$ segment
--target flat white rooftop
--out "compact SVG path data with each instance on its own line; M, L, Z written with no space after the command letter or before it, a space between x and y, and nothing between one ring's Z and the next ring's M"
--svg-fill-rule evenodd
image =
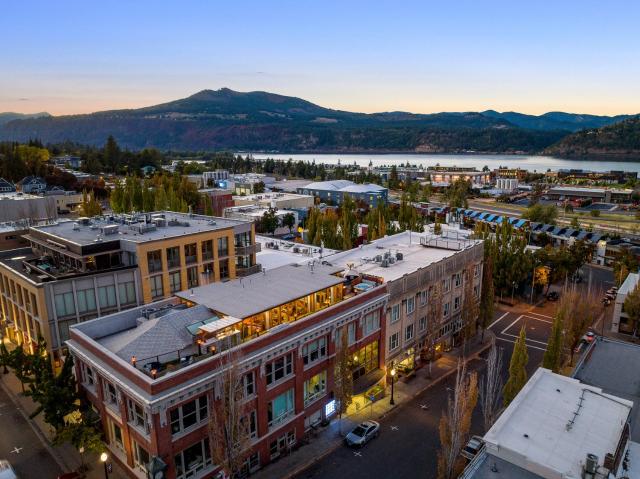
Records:
M463 249L471 247L480 242L476 240L445 238L427 233L405 232L385 237L354 249L334 254L326 259L334 266L339 266L345 269L351 269L355 272L380 277L385 282L393 281L436 262L454 255ZM385 253L389 251L394 258L398 252L402 254L402 260L398 260L386 267L375 261L376 257ZM441 242L442 246L446 244L452 249L421 245L421 239L425 241L436 240L447 240Z
M584 384L575 379L555 374L546 369L539 368L484 437L488 453L544 477L582 478L582 466L588 453L598 456L600 465L607 453L615 454L625 426L630 414L633 402L604 393L600 388Z
M638 284L640 280L640 274L636 273L629 273L628 275L618 290L618 294L626 295L633 291Z
M256 235L254 240L261 245L261 251L256 254L256 261L262 265L263 270L270 270L282 266L290 264L298 264L315 260L319 262L323 260L329 261L331 257L339 251L326 248L321 248L316 246L296 243L266 236Z

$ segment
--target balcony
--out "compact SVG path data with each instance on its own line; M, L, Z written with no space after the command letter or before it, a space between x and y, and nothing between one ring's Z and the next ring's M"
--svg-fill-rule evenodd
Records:
M236 276L239 277L243 277L261 272L262 269L261 264L257 264L248 267L244 267L236 265Z
M246 246L236 245L235 248L235 256L248 256L257 253L261 251L261 243L256 243L252 245L244 245Z

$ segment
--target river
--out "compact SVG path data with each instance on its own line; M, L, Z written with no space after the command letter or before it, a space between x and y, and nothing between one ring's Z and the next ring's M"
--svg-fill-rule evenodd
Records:
M425 166L467 166L481 169L486 165L492 170L502 166L523 168L533 172L544 172L548 170L571 169L581 169L595 171L603 171L618 170L636 172L640 173L640 162L624 161L576 160L570 160L546 156L527 155L451 154L287 154L253 153L254 158L269 158L285 160L289 159L328 164L335 164L339 162L344 165L356 163L361 166L367 166L371 161L374 166L407 164Z

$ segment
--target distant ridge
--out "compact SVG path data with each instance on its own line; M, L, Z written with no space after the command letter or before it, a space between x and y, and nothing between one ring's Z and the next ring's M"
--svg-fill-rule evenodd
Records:
M11 121L19 119L26 119L43 117L47 117L52 116L46 112L35 113L31 114L27 114L12 112L0 112L0 126Z
M0 140L24 141L35 137L46 143L69 141L101 146L109 135L113 135L121 146L134 149L153 147L165 150L227 150L305 152L412 152L437 153L466 152L526 153L539 152L576 130L617 122L625 117L610 117L553 112L538 116L528 115L513 112L501 113L491 110L483 112L447 112L431 114L420 114L397 111L368 114L329 109L299 98L260 91L239 92L224 88L217 90L203 90L186 98L144 108L96 112L91 114L33 118L17 117L0 124Z

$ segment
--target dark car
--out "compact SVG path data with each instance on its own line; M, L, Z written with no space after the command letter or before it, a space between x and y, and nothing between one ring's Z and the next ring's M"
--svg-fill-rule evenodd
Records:
M365 421L357 426L350 432L349 432L345 438L345 443L349 446L354 446L361 447L373 438L378 436L380 427L379 423L375 421Z
M479 436L472 436L472 438L468 441L467 445L463 448L460 454L468 460L472 460L478 453L483 446L484 442L483 438Z
M559 295L557 292L553 291L547 294L547 300L552 301L556 301L559 299Z

